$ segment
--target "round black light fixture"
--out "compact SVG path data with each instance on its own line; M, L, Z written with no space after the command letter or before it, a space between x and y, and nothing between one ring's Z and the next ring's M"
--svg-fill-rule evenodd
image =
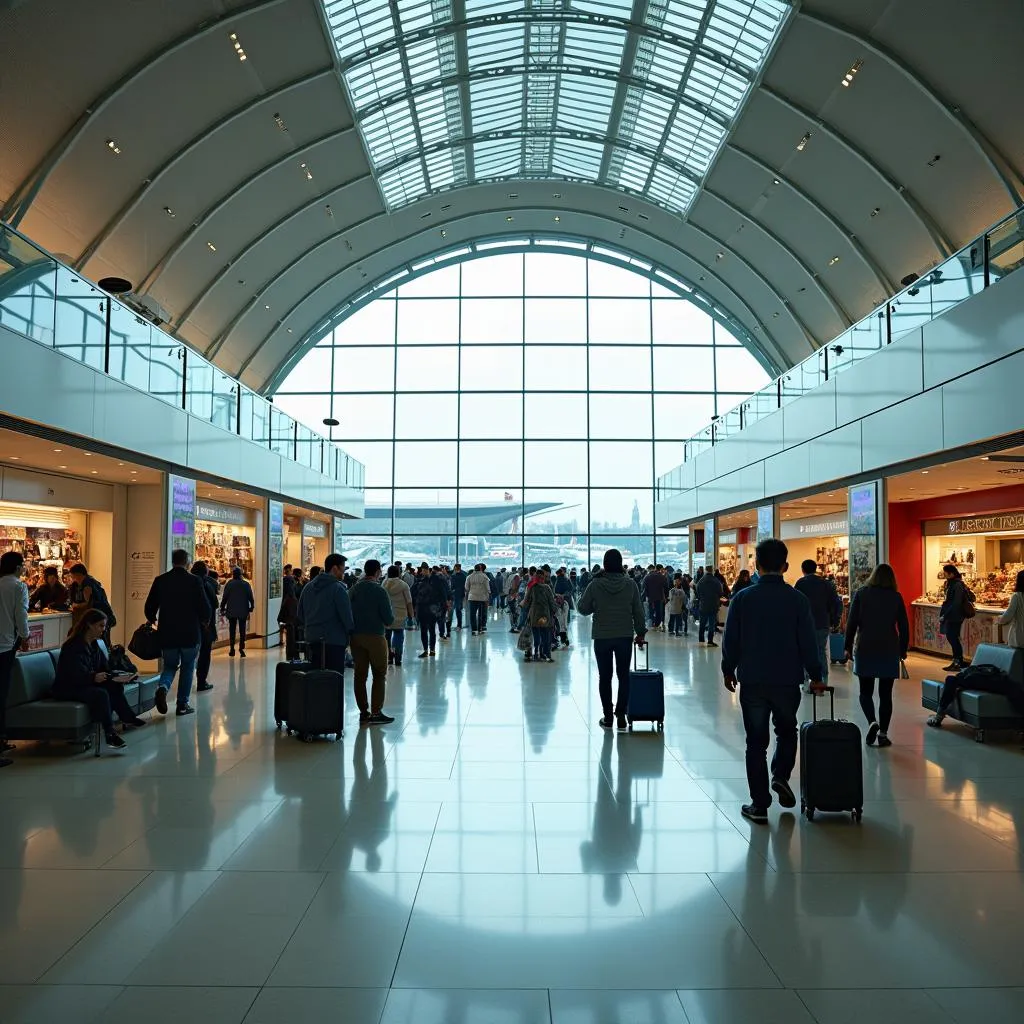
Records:
M121 295L131 292L133 287L131 282L125 279L116 277L106 277L97 282L100 289L114 295Z
M326 426L331 427L335 427L340 425L340 421L336 418L332 417L325 417L322 422Z

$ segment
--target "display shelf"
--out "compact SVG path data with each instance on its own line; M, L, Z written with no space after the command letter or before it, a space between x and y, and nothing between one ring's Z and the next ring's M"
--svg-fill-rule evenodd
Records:
M251 580L255 578L255 562L254 557L255 529L247 526L227 526L220 524L196 521L196 558L206 562L209 570L221 577L228 577L235 566L241 567L244 578Z
M84 553L79 530L48 527L16 526L0 524L0 552L17 551L25 557L25 580L30 589L41 583L43 570L49 567L58 568L65 586L70 585L69 568L76 563L84 561Z

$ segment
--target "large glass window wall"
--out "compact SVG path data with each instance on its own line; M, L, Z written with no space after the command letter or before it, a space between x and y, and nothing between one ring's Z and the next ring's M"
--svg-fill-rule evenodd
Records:
M290 415L317 428L325 417L338 419L331 436L366 466L366 518L342 542L349 559L484 562L496 568L516 564L593 565L611 545L623 550L629 563L682 563L688 538L654 530L654 480L683 460L682 443L721 410L731 408L770 379L758 361L727 329L688 299L642 274L583 253L525 252L485 255L414 278L356 311L317 342L281 383L274 403Z

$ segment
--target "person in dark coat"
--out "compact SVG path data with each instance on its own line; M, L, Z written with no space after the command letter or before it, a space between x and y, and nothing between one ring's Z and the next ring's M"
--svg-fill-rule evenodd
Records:
M940 628L951 648L953 657L951 663L945 667L945 671L958 672L965 666L961 632L963 623L966 617L966 606L974 600L973 595L963 580L959 570L955 565L947 564L943 570L946 579L944 599L939 611Z
M883 563L877 566L865 584L854 594L849 613L846 636L846 655L853 653L854 674L859 678L861 706L869 725L865 741L869 746L877 742L879 747L891 746L888 731L893 709L892 696L894 681L900 675L900 661L906 657L910 638L908 617L903 599L898 590L895 574L890 565ZM874 688L876 678L879 686L878 719L875 714Z
M202 632L196 667L197 692L206 692L214 687L208 680L212 654L212 648L217 639L216 611L218 604L218 585L215 575L209 573L206 561L199 560L193 564L191 572L201 580L210 608L210 623Z
M225 585L220 605L222 614L229 620L229 656L234 658L237 631L240 657L246 658L245 645L247 621L255 606L254 597L251 585L243 577L241 567L235 566L232 570L232 579Z
M696 583L696 592L699 603L699 642L704 644L706 632L708 646L714 647L718 645L714 641L717 626L718 613L724 593L724 585L712 572L705 572Z
M202 632L210 623L212 614L206 592L200 579L188 571L189 553L181 548L172 552L172 570L155 578L145 604L145 616L151 625L159 621L158 630L163 668L154 700L161 714L167 714L167 694L180 667L177 697L176 715L181 716L195 713L189 701Z
M107 657L97 644L107 629L107 618L96 609L87 609L80 618L60 650L53 689L55 699L79 701L88 705L93 721L99 722L104 732L107 744L116 748L123 748L127 744L114 728L112 713L116 713L123 724L139 728L146 724L145 720L137 717L124 695L123 683L112 676L108 669Z
M830 659L829 652L829 637L831 629L838 627L842 616L842 601L833 582L818 574L818 563L812 559L807 559L801 564L802 578L795 583L795 589L804 594L811 606L822 665L822 680L828 684Z

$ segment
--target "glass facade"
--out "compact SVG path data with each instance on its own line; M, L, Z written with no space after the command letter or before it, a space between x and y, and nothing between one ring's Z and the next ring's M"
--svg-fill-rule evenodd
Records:
M759 362L728 330L688 299L648 276L584 253L506 252L482 256L426 273L371 301L328 332L295 366L277 389L274 405L311 426L336 417L332 436L366 466L366 516L344 540L344 551L355 563L369 557L410 561L483 561L492 566L545 562L578 566L595 563L610 545L623 549L628 562L680 562L688 539L654 529L654 479L682 460L682 442L719 410L728 409L769 380Z

